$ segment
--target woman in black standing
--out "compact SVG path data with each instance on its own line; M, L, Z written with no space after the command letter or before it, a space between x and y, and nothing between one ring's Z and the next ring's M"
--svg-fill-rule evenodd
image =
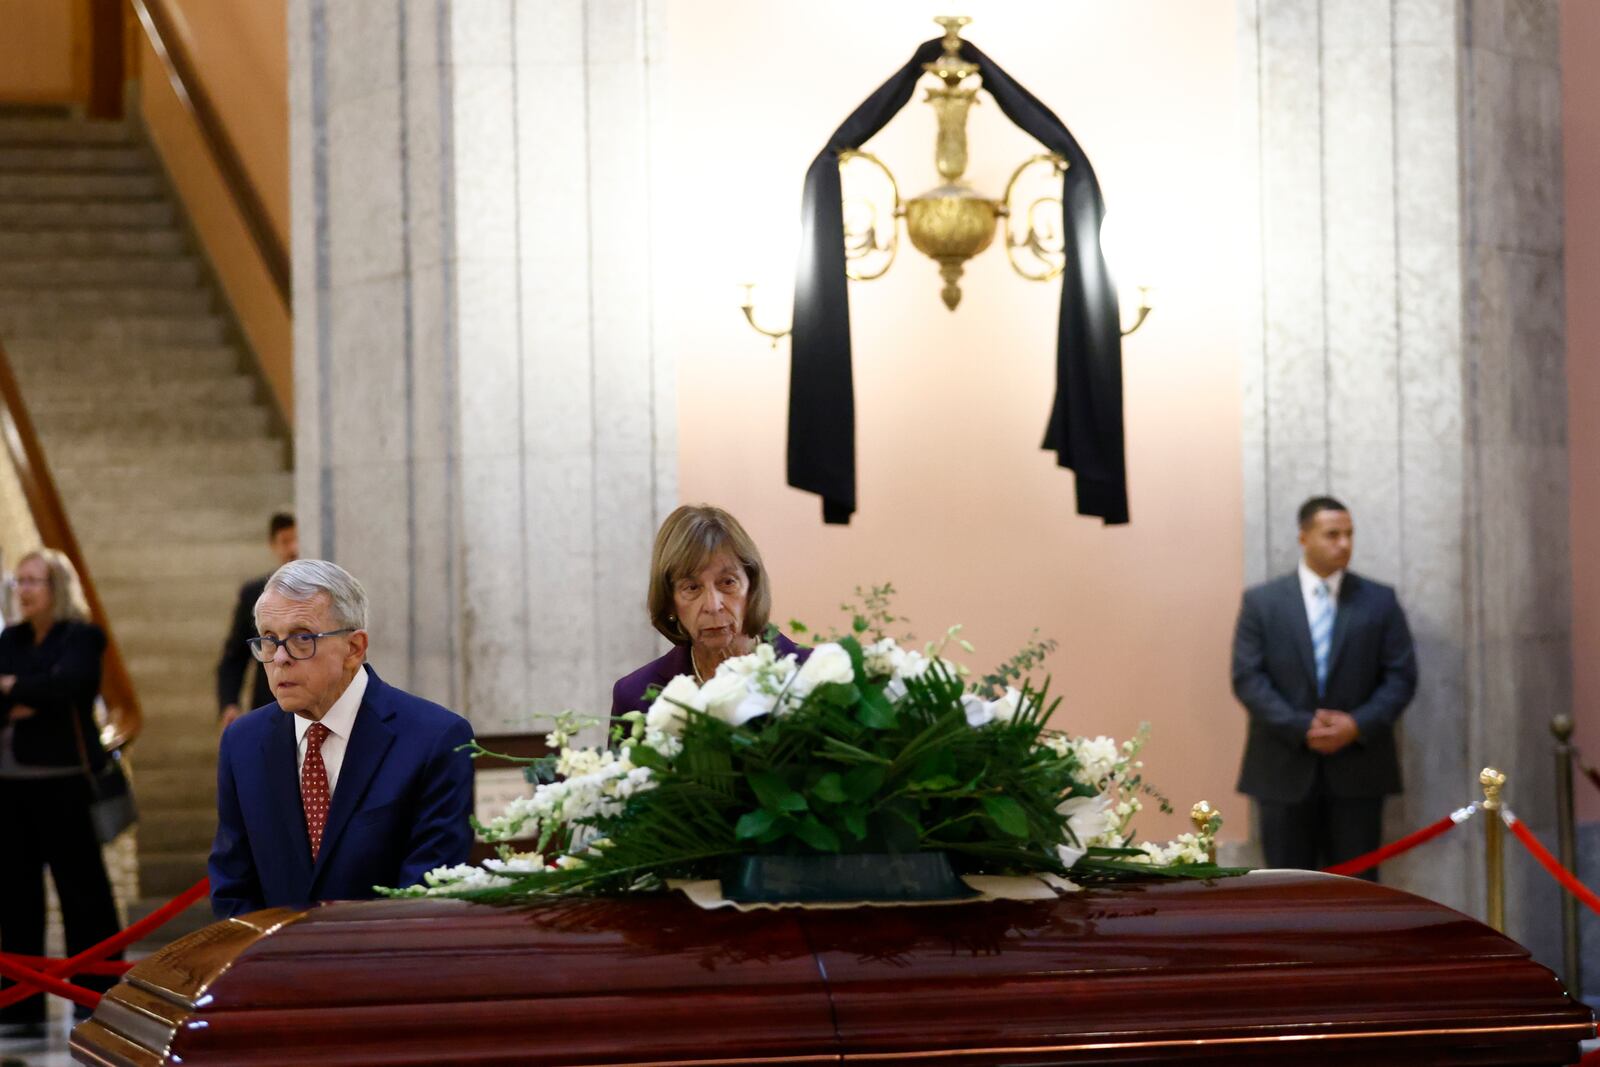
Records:
M13 576L18 622L0 631L0 857L4 857L5 875L0 878L0 951L43 956L45 928L44 868L48 866L60 900L68 955L76 954L119 931L116 907L90 813L91 796L87 771L98 770L106 761L94 715L106 642L102 630L90 623L76 572L64 554L43 548L20 558ZM0 1036L42 1036L46 1010L45 997L35 996L0 1011ZM112 979L81 978L82 985L108 989Z

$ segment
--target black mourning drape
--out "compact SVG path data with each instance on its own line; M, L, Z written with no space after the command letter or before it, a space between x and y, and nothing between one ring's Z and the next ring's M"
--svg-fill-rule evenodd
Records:
M1057 453L1057 464L1075 470L1078 513L1102 518L1107 524L1128 522L1123 429L1120 322L1117 295L1098 243L1105 206L1090 162L1062 121L973 44L963 42L962 55L979 67L983 84L1007 117L1051 151L1068 160L1062 195L1066 250L1058 328L1056 392L1042 446ZM942 53L942 38L923 43L906 64L870 96L838 128L808 170L804 183L801 239L793 315L788 450L788 483L822 497L824 522L847 524L856 507L855 433L849 314L838 152L861 147L907 104L926 64Z

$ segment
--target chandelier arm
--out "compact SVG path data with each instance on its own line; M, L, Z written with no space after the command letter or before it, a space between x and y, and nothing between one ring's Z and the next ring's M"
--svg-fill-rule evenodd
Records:
M774 330L764 327L757 322L754 311L754 302L753 291L756 283L741 283L746 295L741 305L741 310L749 325L756 331L769 339L772 348L776 350L778 341L792 333L792 327L781 330Z
M1040 197L1031 202L1025 211L1019 211L1012 205L1017 185L1022 176L1029 168L1042 164L1049 164L1058 176L1063 175L1069 164L1063 157L1052 153L1043 153L1031 157L1016 168L1007 184L1002 202L1005 206L1006 250L1008 260L1016 273L1028 281L1047 282L1061 275L1064 269L1065 248L1058 251L1044 244L1035 222L1037 212L1042 205L1052 203L1064 208L1060 196ZM1043 271L1035 270L1018 258L1018 248L1025 248L1046 267ZM1019 238L1013 229L1013 220L1026 221L1027 232Z
M1132 325L1119 331L1122 337L1127 337L1141 328L1153 310L1153 304L1150 298L1151 286L1140 285L1138 289L1140 297L1139 305L1136 311L1136 317Z
M871 153L859 150L846 149L838 151L838 159L841 167L853 159L859 158L877 167L888 181L893 199L893 210L891 214L888 240L885 244L879 245L877 226L877 205L864 198L853 198L866 202L872 210L872 222L863 239L860 231L851 231L847 226L844 234L846 246L846 275L850 280L868 281L883 277L892 266L897 256L899 239L898 220L904 209L900 197L898 184L889 168L877 157ZM887 258L881 267L873 272L852 267L850 261L875 252L887 252Z

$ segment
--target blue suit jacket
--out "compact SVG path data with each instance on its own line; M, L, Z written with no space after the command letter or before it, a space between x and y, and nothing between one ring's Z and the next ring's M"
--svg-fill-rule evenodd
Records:
M1320 768L1329 795L1344 798L1379 797L1402 790L1393 730L1416 690L1418 675L1412 640L1404 613L1392 588L1347 570L1341 583L1325 693L1318 696L1311 634L1298 574L1294 572L1247 590L1243 597L1234 640L1232 675L1234 693L1250 715L1248 738L1237 788L1241 792L1270 802L1295 803L1309 796ZM1318 707L1350 712L1359 727L1359 739L1331 756L1321 756L1306 746L1305 737Z
M472 807L473 777L470 755L454 750L472 739L470 723L450 710L386 685L368 665L369 682L348 741L326 823L320 852L313 863L300 795L297 744L292 716L274 702L238 718L223 734L218 763L218 827L209 862L212 908L219 919L273 906L303 907L315 901L373 898L375 885L409 886L435 867L466 862L472 838L468 817Z

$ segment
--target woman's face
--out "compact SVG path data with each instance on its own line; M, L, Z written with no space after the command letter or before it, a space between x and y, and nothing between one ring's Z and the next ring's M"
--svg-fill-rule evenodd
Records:
M53 601L49 568L43 560L36 557L25 560L19 565L14 576L19 610L24 618L31 622L43 621L51 618Z
M677 618L694 645L711 652L724 652L742 636L749 579L742 564L728 549L720 549L709 558L698 572L679 579L674 585L673 594Z

